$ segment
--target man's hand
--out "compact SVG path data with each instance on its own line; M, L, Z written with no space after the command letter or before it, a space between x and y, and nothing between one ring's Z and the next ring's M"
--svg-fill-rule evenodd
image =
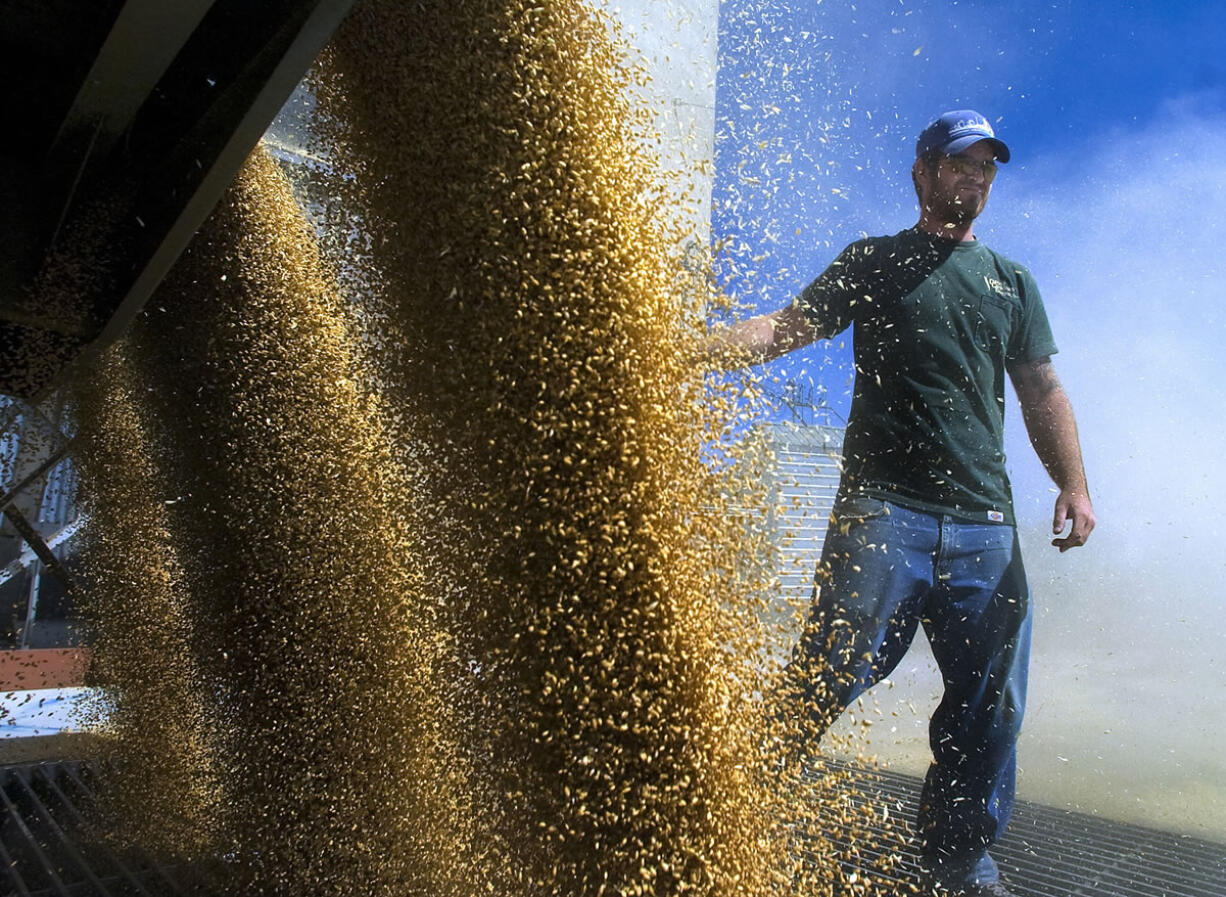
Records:
M1084 492L1061 491L1056 500L1052 534L1059 536L1071 521L1071 527L1067 536L1052 540L1052 544L1062 553L1070 549L1084 545L1095 526L1095 516L1089 496Z
M701 350L708 369L727 369L765 362L813 342L817 335L813 327L799 306L794 303L777 311L742 320L730 326L715 330L707 338Z

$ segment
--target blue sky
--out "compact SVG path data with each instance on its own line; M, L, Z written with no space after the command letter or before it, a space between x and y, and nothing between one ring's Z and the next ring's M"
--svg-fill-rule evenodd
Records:
M1038 601L1031 732L1067 737L1068 721L1093 713L1119 721L1109 738L1085 745L1085 762L1130 802L1140 781L1190 796L1226 776L1219 752L1205 752L1226 722L1226 702L1203 699L1226 689L1226 530L1222 510L1226 488L1226 120L1226 22L1220 2L1004 2L723 0L721 17L713 235L723 248L721 275L748 312L779 307L861 233L891 233L914 224L917 210L908 174L917 132L943 109L972 107L987 115L1013 150L975 232L990 245L1032 269L1040 286L1061 351L1054 360L1076 409L1099 526L1086 548L1060 556L1046 545L1053 491L1028 443L1011 395L1006 443L1027 564ZM822 343L766 366L767 380L792 378L821 387L834 411L845 414L851 392L847 339ZM1029 764L1055 743L1036 733ZM1209 823L1221 836L1226 814Z

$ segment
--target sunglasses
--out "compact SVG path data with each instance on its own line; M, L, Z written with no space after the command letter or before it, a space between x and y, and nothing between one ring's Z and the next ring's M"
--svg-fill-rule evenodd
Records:
M942 158L958 174L967 176L982 175L987 182L991 182L997 174L997 163L994 159L979 160L963 155L947 155Z

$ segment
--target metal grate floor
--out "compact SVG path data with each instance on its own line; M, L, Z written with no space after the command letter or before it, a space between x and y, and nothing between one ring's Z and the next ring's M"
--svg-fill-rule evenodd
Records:
M1007 835L992 851L1011 890L1019 897L1226 897L1226 844L1110 821L1094 816L1018 801ZM916 817L922 780L886 771L871 771L845 763L821 761L808 768L811 776L839 773L855 783L856 801L888 802L893 821L888 830L884 824L859 836L857 848L861 856L873 857L879 853L869 841L879 839L881 844L898 843L898 836L911 845L909 821ZM908 890L901 886L918 878L918 855L904 853L896 879L901 894ZM847 847L850 843L847 831L832 831L836 846Z
M0 894L30 897L202 897L223 893L215 870L162 865L140 850L120 856L88 839L86 818L94 800L89 769L78 762L59 762L0 767ZM1009 833L993 852L1017 897L1226 897L1226 845L1109 821L1023 802L1018 804ZM914 778L887 772L871 772L850 765L826 762L813 768L809 775L839 774L849 776L861 801L888 802L895 828L856 833L858 854L872 858L877 837L883 846L889 837L905 834L906 820L914 817L921 782ZM915 855L904 855L896 878L899 894L908 893L918 867ZM823 835L837 846L850 846L851 833L832 825Z
M88 836L88 811L95 803L89 768L83 764L69 761L0 767L0 864L0 894L21 897L204 897L211 892L205 870L164 865L140 849L119 855Z

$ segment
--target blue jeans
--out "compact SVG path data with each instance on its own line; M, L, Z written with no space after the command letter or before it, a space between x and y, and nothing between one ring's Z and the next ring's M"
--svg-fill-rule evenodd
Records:
M789 716L802 707L820 735L851 701L895 669L922 622L943 678L945 693L930 722L931 764L925 781L917 823L925 865L936 881L949 888L998 880L999 874L987 848L1003 834L1011 813L1015 791L1016 745L1024 711L1031 623L1029 593L1014 526L983 524L917 511L871 497L842 497L835 506L816 577L815 600L785 676L784 696L790 705Z

